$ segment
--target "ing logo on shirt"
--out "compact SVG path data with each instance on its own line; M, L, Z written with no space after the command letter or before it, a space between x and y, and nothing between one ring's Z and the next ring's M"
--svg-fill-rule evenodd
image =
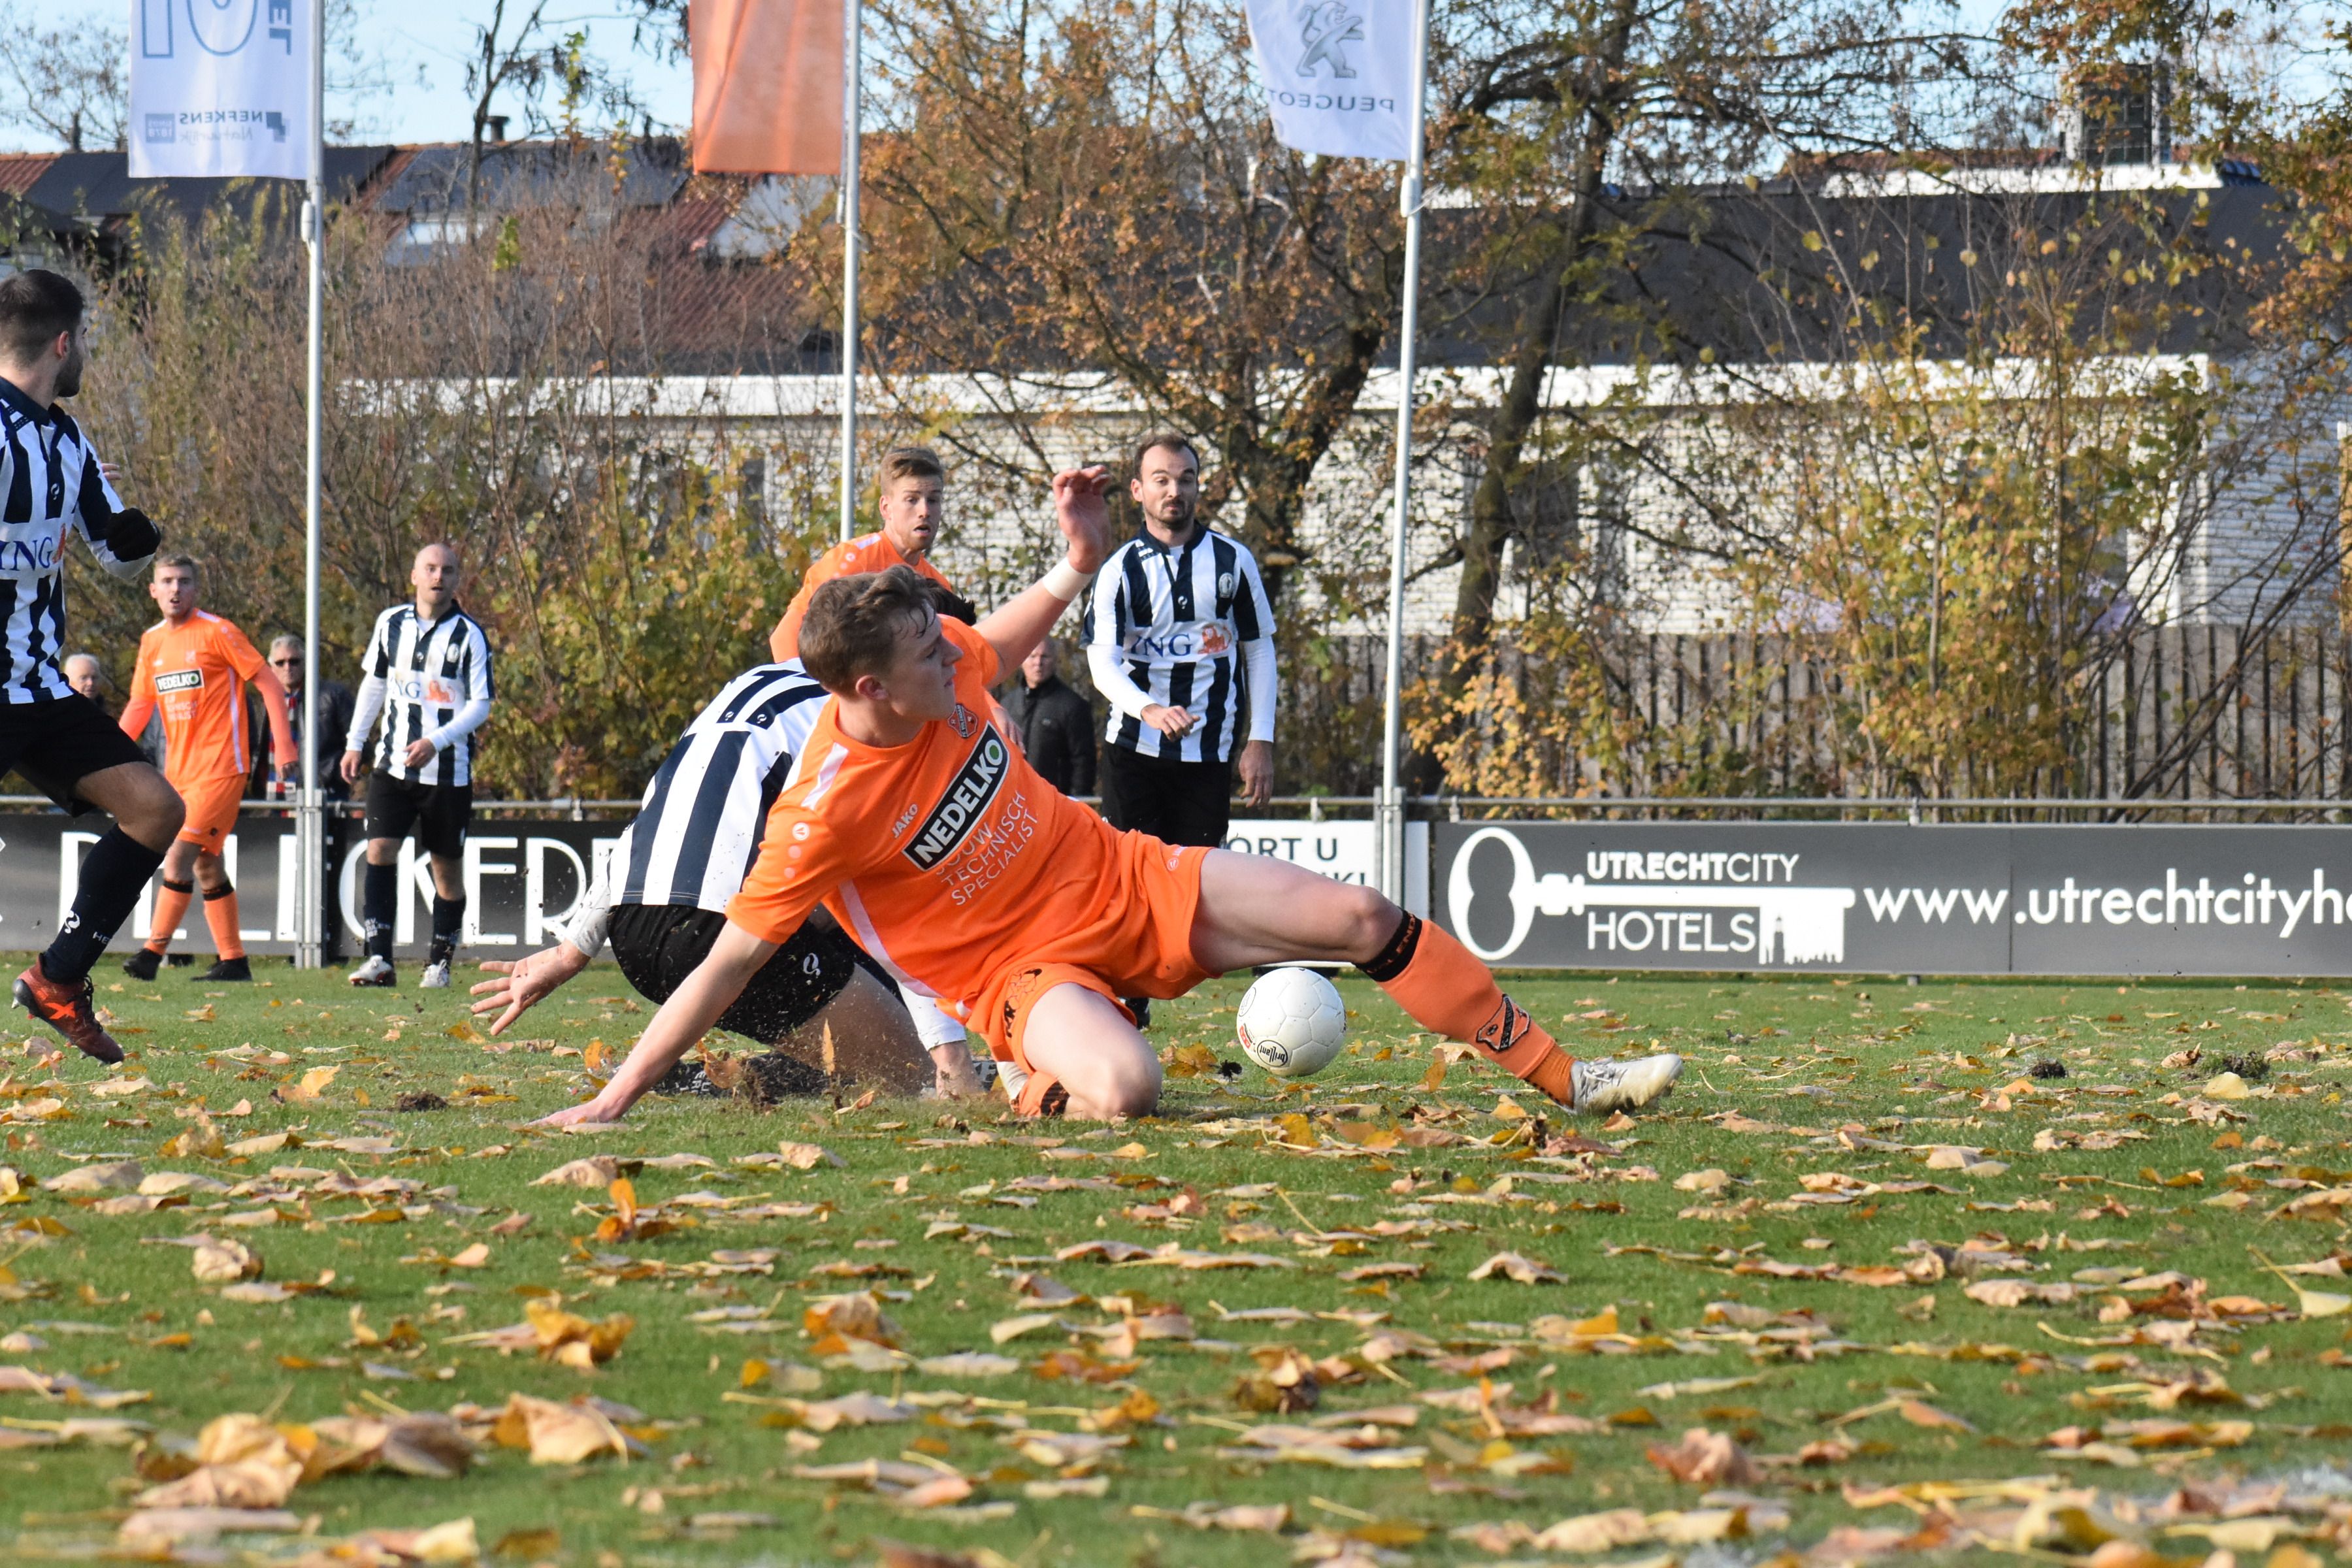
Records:
M985 730L980 742L949 784L941 797L903 852L919 868L929 871L952 852L999 790L1009 770L1010 749L992 727Z
M456 706L458 700L455 689L447 682L436 677L404 676L397 679L394 686L404 700L443 706Z

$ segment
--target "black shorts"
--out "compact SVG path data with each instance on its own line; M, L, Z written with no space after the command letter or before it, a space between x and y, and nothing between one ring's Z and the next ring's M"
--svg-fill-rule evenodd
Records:
M1141 832L1171 845L1222 847L1229 827L1234 771L1226 762L1190 762L1144 755L1118 744L1104 745L1100 761L1101 816L1115 828Z
M402 780L377 770L370 773L365 800L365 836L371 839L403 839L414 829L421 849L431 855L455 857L461 854L471 812L471 784L435 784Z
M24 704L0 704L0 775L13 769L68 812L76 814L92 808L75 790L84 777L125 763L149 763L144 752L96 703L78 694Z
M772 1047L812 1018L845 989L860 968L858 949L837 929L803 927L774 953L718 1022L719 1027ZM705 959L728 920L722 912L681 906L622 905L612 910L608 937L623 973L638 992L657 1004L666 1001Z

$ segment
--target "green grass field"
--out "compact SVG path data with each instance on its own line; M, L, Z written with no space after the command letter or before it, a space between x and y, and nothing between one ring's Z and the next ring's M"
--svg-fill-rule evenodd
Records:
M1936 1547L2128 1563L2329 1561L2352 1488L2321 1470L2352 1438L2347 1337L2336 1279L2263 1268L2347 1258L2347 997L2321 985L2065 985L1827 980L1520 978L1513 993L1583 1055L1680 1050L1691 1069L1662 1112L1603 1127L1552 1116L1472 1058L1450 1064L1369 984L1343 982L1359 1042L1320 1078L1285 1089L1255 1069L1225 1079L1235 982L1165 1008L1154 1037L1175 1060L1160 1120L1112 1129L1014 1123L997 1104L648 1101L619 1130L548 1136L523 1123L583 1095L588 1062L627 1047L647 1015L610 967L593 971L499 1043L473 1033L459 993L360 992L270 963L253 987L100 983L132 1059L115 1075L74 1058L0 1079L0 1557L22 1562L110 1551L140 1490L188 1468L186 1439L232 1412L297 1423L457 1408L486 1445L455 1479L366 1468L304 1481L284 1504L307 1531L153 1546L214 1561L394 1561L395 1531L467 1520L486 1560L577 1563L1183 1563L1759 1561L1787 1550L1826 1563ZM636 1455L538 1465L488 1426L510 1394L598 1399ZM604 1363L461 1341L532 1320L556 1338L624 1313L635 1326ZM199 1235L243 1244L281 1292L197 1276L243 1260L176 1244ZM602 1154L631 1186L532 1184L563 1163ZM68 1193L42 1183L131 1159Z

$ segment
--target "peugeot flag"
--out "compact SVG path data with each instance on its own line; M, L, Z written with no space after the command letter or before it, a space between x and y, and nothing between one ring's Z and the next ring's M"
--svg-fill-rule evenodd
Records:
M133 178L247 176L307 179L316 138L310 125L310 6L294 0L133 0L130 79L129 174Z
M1247 0L1252 44L1277 137L1286 144L1310 153L1402 161L1411 157L1412 62L1414 20L1412 0Z
M842 0L689 0L689 32L693 80L692 163L698 172L767 174L835 174L843 167L845 20Z

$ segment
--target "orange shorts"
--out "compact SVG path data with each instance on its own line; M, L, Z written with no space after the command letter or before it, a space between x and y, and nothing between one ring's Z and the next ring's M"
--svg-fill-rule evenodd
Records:
M1190 938L1200 898L1204 847L1171 846L1139 832L1106 832L1112 846L1096 920L1045 937L993 972L969 1010L968 1018L996 1057L1034 1072L1022 1042L1031 1010L1037 999L1058 984L1075 984L1117 1002L1124 996L1176 997L1211 976L1193 959Z
M178 838L197 845L203 852L220 854L227 835L236 829L246 783L244 775L231 775L175 784L184 803L185 816Z

